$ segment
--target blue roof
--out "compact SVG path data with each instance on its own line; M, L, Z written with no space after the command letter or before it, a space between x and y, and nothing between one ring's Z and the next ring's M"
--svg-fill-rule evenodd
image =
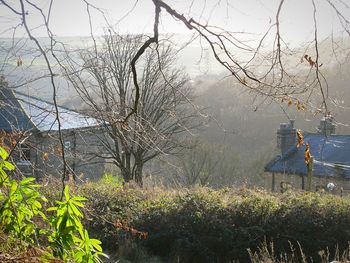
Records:
M313 172L313 176L326 177L338 177L340 176L347 179L350 179L350 135L331 135L327 136L320 134L313 134L305 134L304 141L310 145L310 152L314 159ZM305 175L308 173L304 159L305 146L298 147L293 146L283 157L279 156L266 165L265 170L271 172L292 174Z
M36 129L40 131L58 131L58 123L56 117L56 112L54 104L43 100L4 88L0 92L0 129L4 129L5 131L22 130L22 131ZM69 129L73 129L91 127L97 126L98 124L97 120L66 108L58 106L58 111L62 130Z
M34 123L30 119L24 112L20 104L12 91L8 89L2 88L0 90L0 129L10 132L14 130L21 130L21 131L34 129L35 127Z

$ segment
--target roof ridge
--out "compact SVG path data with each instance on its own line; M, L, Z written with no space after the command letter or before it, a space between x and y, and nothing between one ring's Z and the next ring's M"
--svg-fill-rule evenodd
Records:
M40 101L46 103L55 107L55 105L53 102L36 97L16 90L14 90L13 93L16 93L20 95L25 96L31 99ZM82 115L82 117L88 118L92 118L96 119L96 118L83 113L77 110L72 109L65 106L63 106L59 104L56 105L58 106L56 107L61 108L67 111L74 112L74 113ZM25 101L25 102L30 104L39 108L41 108L34 104L29 102L30 101ZM17 100L17 97L16 98Z
M29 97L29 98L43 102L53 106L55 106L55 104L54 103L44 99L40 98L27 94L24 93L16 90L14 90L13 93L16 93L23 96ZM91 118L91 117L80 112L76 110L69 108L68 107L57 104L57 107L61 108L65 110L69 111L82 115L86 117ZM34 104L27 101L25 102L31 104L35 106Z
M9 105L3 109L0 108L0 114L6 110L11 110L8 112L14 112L12 119L8 120L6 119L7 113L2 118L4 123L3 127L9 130L14 130L11 127L12 123L17 123L21 130L31 130L36 129L40 131L48 131L57 130L56 108L53 103L12 89L5 88L0 90L0 94ZM60 129L77 129L90 127L90 128L99 126L97 119L66 107L57 105L57 110L61 117L64 121ZM30 127L22 126L25 124L29 124Z
M304 139L307 136L311 136L309 135L313 136L326 137L324 138L331 137L350 137L350 134L332 134L328 135L322 134L315 132L317 133L309 132L304 132Z
M325 136L324 134L312 133L304 133L304 141L310 144L311 153L314 157L313 175L320 177L339 177L347 179L350 179L350 135L333 135ZM304 159L304 154L305 146L301 147L291 146L283 157L278 156L265 165L265 171L270 172L295 174L302 175L306 175L307 171Z

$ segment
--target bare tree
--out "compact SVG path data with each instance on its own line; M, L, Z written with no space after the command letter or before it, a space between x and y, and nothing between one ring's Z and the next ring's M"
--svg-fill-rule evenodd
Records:
M207 185L212 184L216 177L215 173L220 164L221 159L224 155L219 155L214 152L213 148L203 142L195 141L195 145L182 156L180 158L180 162L183 173L180 179L187 186L192 186L197 184L203 186Z
M131 70L133 86L133 92L129 93L128 101L132 101L133 105L128 104L128 109L126 113L120 115L119 125L129 129L136 127L135 121L129 122L129 118L133 115L139 115L139 110L142 106L141 95L142 83L138 75L137 66L147 51L156 48L162 33L160 25L165 14L184 25L186 29L190 31L208 45L217 62L247 90L252 92L265 100L282 103L282 106L295 105L298 109L305 110L315 113L330 114L328 105L329 99L328 84L324 75L323 56L320 52L319 47L321 41L319 31L320 24L318 18L319 7L323 2L331 10L338 20L346 35L350 35L349 31L350 21L348 14L349 6L344 0L333 1L329 0L323 1L310 0L305 2L313 7L312 18L313 38L305 49L296 51L290 48L285 38L288 33L283 30L282 18L288 1L284 0L277 1L275 15L271 20L271 27L257 41L257 45L250 46L245 41L245 37L210 24L209 17L203 20L190 9L196 1L190 1L190 6L187 13L177 9L176 3L171 3L161 0L148 0L154 6L153 34L143 40L143 42L128 60ZM52 61L64 67L58 59L57 55L64 47L64 43L59 43L51 29L51 17L54 7L53 0L48 1L47 6L39 1L23 0L12 2L5 0L0 0L0 10L4 10L11 15L13 23L4 27L1 32L12 32L14 38L22 34L34 42L48 69L52 90L52 97L57 109L56 96L56 74L51 66ZM84 4L86 8L87 19L86 23L90 29L91 38L95 42L92 11L103 16L108 24L104 11L89 0L81 0L80 3ZM45 40L37 37L35 32L40 27L44 28L46 35L49 39L49 45L44 45ZM304 63L290 64L290 58L298 57L299 62L301 57ZM64 161L64 147L62 134L59 132L59 140L63 152L62 156ZM267 35L274 36L274 41L269 44L266 40ZM240 59L240 53L249 54L248 59ZM67 172L66 164L63 166L63 180ZM138 5L139 1L135 0L133 4L133 8ZM30 23L33 17L40 22ZM272 52L262 52L263 47ZM217 4L224 1L216 0ZM19 34L20 28L25 29ZM133 10L124 14L129 15ZM60 121L59 114L56 121ZM203 1L204 6L208 1ZM229 5L229 1L225 2Z
M65 72L67 78L86 104L90 107L91 113L101 121L101 125L111 139L102 138L100 139L109 155L103 156L111 160L120 170L125 181L135 180L138 184L142 185L142 176L144 164L161 154L169 154L174 153L183 146L179 134L192 129L198 125L196 112L190 107L192 92L186 76L182 71L174 68L173 63L175 58L174 54L169 46L160 46L156 49L147 51L138 70L140 76L138 80L140 89L140 101L137 114L128 115L133 111L135 87L132 81L132 70L129 65L143 38L139 36L121 36L110 33L103 38L102 48L83 51L79 53L82 68L77 68L76 62L68 60L69 64ZM128 116L128 122L123 121Z
M218 187L236 184L240 184L241 176L239 173L240 165L238 154L232 150L230 146L222 144L215 144L197 139L187 142L191 147L183 154L179 158L179 164L180 170L175 176L178 184L189 186L196 185Z

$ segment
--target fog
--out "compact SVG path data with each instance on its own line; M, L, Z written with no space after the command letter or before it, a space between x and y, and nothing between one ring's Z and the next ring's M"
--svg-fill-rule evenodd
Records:
M186 72L195 95L194 106L200 112L202 125L198 130L188 133L185 137L197 146L189 149L180 156L172 157L165 155L148 165L146 173L161 181L168 176L172 180L164 180L165 185L175 180L184 184L188 183L183 177L183 166L184 159L195 156L213 163L212 167L207 167L210 177L202 182L192 182L217 186L247 183L251 185L264 186L263 170L266 163L279 153L276 147L276 131L280 123L295 119L296 127L308 132L316 132L316 127L323 115L317 112L321 99L318 91L313 92L312 99L308 99L309 94L304 94L300 97L309 103L304 110L298 110L295 104L289 105L283 100L255 94L236 81L214 57L210 45L202 38L196 37L181 23L164 12L159 25L160 35L160 45L171 45L177 53L177 58L174 62L174 68L180 68ZM327 93L329 113L334 116L337 123L337 134L350 134L349 96L348 87L350 75L350 65L348 61L350 46L341 21L334 10L321 1L317 1L317 9L314 10L311 2L299 1L287 1L281 12L280 29L285 47L283 51L284 66L290 68L296 83L312 71L306 61L301 67L303 55L310 54L315 58L314 43L315 28L318 29L318 56L323 65L322 76ZM83 50L94 45L99 46L107 25L112 26L117 34L152 34L154 10L151 1L107 1L93 1L87 6L85 2L59 1L54 2L50 19L50 27L56 39L54 49L57 54L63 56L67 50ZM262 64L275 48L276 30L272 30L279 1L204 1L174 1L174 8L188 17L194 17L197 21L224 28L242 46L236 47L236 42L229 43L228 50L252 71L260 72L264 70ZM47 68L44 60L34 43L27 38L22 26L14 28L21 20L0 4L0 22L5 30L0 33L0 57L1 61L0 74L5 76L10 86L29 94L35 94L43 99L51 101L53 96ZM49 52L47 52L57 80L57 96L59 104L78 111L86 110L86 106L76 92L63 77L60 67ZM39 38L43 47L49 51L52 47L41 17L35 8L29 7L27 17L28 23L33 35ZM257 48L261 57L253 64L249 64ZM345 6L341 9L343 15L349 15L349 8ZM50 5L42 4L43 10L48 11ZM19 59L24 63L20 68L16 64ZM313 19L318 19L316 28ZM258 42L266 34L264 41ZM315 17L311 14L317 10Z

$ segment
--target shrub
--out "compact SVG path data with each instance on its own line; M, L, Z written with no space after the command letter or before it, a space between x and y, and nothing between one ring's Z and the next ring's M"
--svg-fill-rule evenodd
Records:
M9 235L9 239L14 238L24 242L20 244L34 244L39 245L38 234L48 239L49 243L48 250L52 250L54 255L65 260L74 260L77 262L100 262L99 256L103 255L100 241L89 237L88 231L84 229L80 219L84 216L79 208L83 207L82 201L87 199L77 196L71 196L67 185L64 190L64 199L61 201L55 201L56 205L46 210L53 211L57 213L51 216L49 221L43 211L41 202L45 202L46 198L42 196L38 189L40 185L34 183L35 178L24 178L18 182L12 178L12 181L6 171L14 170L14 166L7 161L8 155L6 151L0 147L0 201L1 205L0 212L0 229ZM35 216L39 216L50 227L47 229L39 229L36 223ZM44 253L45 257L50 253Z
M342 251L347 248L350 237L350 200L326 194L299 192L300 193L287 192L283 194L272 194L261 190L233 189L213 190L209 188L182 189L177 191L156 189L146 190L135 188L112 188L106 185L96 185L92 184L81 187L82 195L92 197L88 203L89 210L94 211L88 216L92 218L87 224L88 230L95 234L99 233L107 248L117 250L126 239L129 244L131 239L139 246L148 250L148 253L167 259L182 262L229 262L235 260L242 262L250 262L250 256L258 251L262 244L273 242L275 255L292 253L291 247L297 248L302 247L304 254L295 251L294 257L301 262L303 255L307 258L312 257L315 262L320 259L319 252L328 248L331 255L335 253L336 245ZM134 234L126 230L120 225L127 225L129 230L134 229ZM137 235L135 231L147 234L147 238Z
M110 184L114 186L115 187L122 187L124 184L124 179L121 177L117 175L113 175L112 173L105 173L99 181L100 184Z

